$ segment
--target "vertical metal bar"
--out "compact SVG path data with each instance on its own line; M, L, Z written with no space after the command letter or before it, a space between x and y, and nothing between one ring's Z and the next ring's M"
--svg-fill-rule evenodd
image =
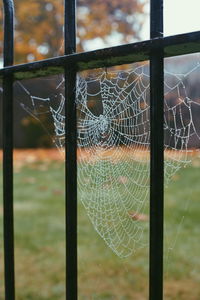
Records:
M76 74L74 71L68 72L66 70L65 78L66 84L65 82L66 106L66 171L66 297L67 300L77 300L77 170L76 153L77 149L76 144L76 113L75 96L74 83L76 79Z
M163 70L163 48L159 48L151 54L150 59L150 113L151 133L150 176L150 252L150 264L149 287L149 300L163 300L163 220L164 198L163 192L164 176L164 159L163 148L164 141L163 126L164 112L163 108L164 96L163 89L164 85L163 83L164 79ZM150 11L151 23L151 35L150 33L151 38L163 37L163 0L151 0L151 7Z
M3 126L3 193L4 215L4 255L5 277L5 300L15 300L15 290L14 267L14 225L13 202L13 76L9 75L3 77L3 114L2 118ZM13 24L14 12L14 8L13 1L9 0L4 0L4 66L8 66L13 64L13 59L14 55L13 51L14 47L14 29Z
M76 0L65 0L65 13L64 32L64 51L65 55L75 53L76 51Z
M71 65L71 67L65 70L65 96L66 102L65 106L66 126L66 141L65 145L66 161L66 300L78 300L77 283L77 163L76 154L77 150L76 107L75 101L76 93L76 72ZM70 54L76 52L76 20L75 9L76 5L75 0L65 0L65 24L64 36L65 54Z
M3 52L4 56L4 67L13 65L14 55L14 22L13 24L14 16L14 5L13 0L3 0L4 8L4 48Z

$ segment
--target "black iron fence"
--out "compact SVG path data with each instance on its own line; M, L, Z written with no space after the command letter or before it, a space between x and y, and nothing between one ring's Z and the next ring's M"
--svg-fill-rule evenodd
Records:
M66 104L66 193L66 296L68 300L74 300L78 298L77 289L77 164L76 159L77 139L75 94L76 82L76 75L78 71L124 64L150 60L150 92L151 130L150 207L150 247L149 300L163 300L163 294L163 178L163 167L164 161L163 156L163 87L163 59L166 57L198 52L200 48L200 32L196 32L167 37L163 37L163 0L151 0L151 9L150 13L151 27L150 40L120 46L81 53L76 53L76 35L75 0L65 0L65 12L64 35L65 55L63 56L30 63L13 66L13 25L14 9L12 0L4 0L4 67L0 71L0 76L3 81L3 193L4 215L5 295L5 300L15 300L14 245L13 184L13 81L18 80L48 75L57 74L65 70L65 94L67 99Z

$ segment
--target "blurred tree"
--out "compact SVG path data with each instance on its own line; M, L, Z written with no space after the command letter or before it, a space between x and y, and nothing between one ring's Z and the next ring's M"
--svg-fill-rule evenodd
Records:
M95 41L95 39L101 39L105 46L111 46L114 44L126 43L131 42L134 40L139 40L140 36L140 32L145 18L145 6L148 1L146 0L132 0L134 1L126 0L78 0L78 26L77 30L78 42L78 46L79 50L86 50L88 41Z
M139 39L140 30L144 20L144 7L147 0L96 0L78 0L77 7L77 48L79 52L90 48L93 41L97 46L97 39L102 42L102 45L107 46L118 43L124 43ZM63 54L63 17L64 9L63 0L15 0L15 11L16 15L15 24L15 62L18 63L43 59ZM2 28L0 29L0 48L1 54L3 45L2 43L3 37ZM2 8L0 12L1 24L2 27ZM88 46L90 42L90 47Z
M15 8L15 62L20 63L29 61L38 60L49 57L56 56L59 50L59 45L61 45L62 38L63 6L61 0L28 0L30 1L22 0L14 0ZM1 29L1 34L0 39L2 42L2 36L3 34ZM2 9L1 11L1 19L2 17ZM2 52L2 44L1 47Z

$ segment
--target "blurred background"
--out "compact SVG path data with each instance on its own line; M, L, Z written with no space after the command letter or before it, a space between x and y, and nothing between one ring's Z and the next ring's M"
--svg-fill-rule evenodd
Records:
M15 83L14 88L14 164L15 222L16 290L17 300L51 300L64 299L65 289L64 283L65 273L65 243L64 162L63 153L55 137L55 126L49 104L57 110L62 100L63 89L62 84L62 74L56 76L52 76ZM165 140L170 150L174 147L178 154L174 155L174 161L178 158L177 171L172 175L165 191L165 287L164 291L166 300L200 300L200 275L199 242L200 230L199 223L200 205L199 201L200 133L199 115L200 111L200 81L199 54L165 59L165 117L173 132L192 120L195 128L187 141L188 150L187 157L178 150L185 150L179 139L176 145L170 139L170 132L166 131ZM139 249L129 257L122 259L115 255L95 230L80 200L82 190L79 190L79 213L78 222L79 256L79 300L142 300L148 298L148 246ZM149 8L150 4L148 0L77 0L77 52L86 51L149 39ZM15 64L23 63L63 55L63 24L64 2L59 0L15 0ZM199 30L199 14L200 5L198 0L164 0L164 34L169 35ZM0 254L0 299L3 299L3 277L2 202L0 208L1 229ZM122 194L126 186L131 183L128 175L124 172L122 175L116 174L114 180ZM3 65L3 8L0 2L0 64ZM90 109L96 115L100 115L100 104L98 96L88 98ZM146 210L136 216L147 229L144 237L148 244L148 203ZM142 64L116 67L115 72L129 72ZM95 70L86 74L78 74L84 78L96 77L106 70ZM188 97L192 112L188 116L188 107L180 104L180 99L186 101ZM99 88L99 84L93 83L89 87L90 94L94 94ZM91 196L90 190L84 190L85 200ZM122 162L127 160L125 150L122 154ZM86 184L91 185L90 178L85 176ZM148 86L148 75L142 83ZM182 138L186 133L182 131L178 133ZM112 160L112 167L116 168L116 161ZM147 152L147 172L149 175L148 156ZM2 130L0 130L0 146L2 138ZM149 75L147 63L145 74ZM145 99L149 105L148 93ZM179 107L174 116L175 106ZM2 99L0 99L0 110L2 105ZM178 93L184 90L184 95ZM141 164L141 158L137 161ZM139 168L144 165L138 164Z

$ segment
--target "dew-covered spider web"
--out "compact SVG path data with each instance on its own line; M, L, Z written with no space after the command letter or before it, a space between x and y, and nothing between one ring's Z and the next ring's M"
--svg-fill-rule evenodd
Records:
M148 202L150 173L149 172L149 151L150 135L149 112L150 108L149 99L149 65L145 63L130 66L126 68L82 72L77 75L76 94L78 143L78 195L87 212L88 216L96 230L110 248L120 257L128 256L148 242ZM200 66L197 62L190 70L182 74L177 74L171 71L165 70L164 130L165 134L165 180L167 184L171 177L184 165L188 164L187 151L191 141L199 140L199 133L197 113L200 108L200 100L192 95L192 91L188 88L187 81L200 71ZM65 120L64 111L65 100L64 91L64 78L60 75L52 84L50 79L42 83L50 86L49 96L37 95L37 91L33 92L26 82L18 82L19 86L25 95L18 99L22 107L29 113L41 121L52 136L54 142L60 151L64 151Z

